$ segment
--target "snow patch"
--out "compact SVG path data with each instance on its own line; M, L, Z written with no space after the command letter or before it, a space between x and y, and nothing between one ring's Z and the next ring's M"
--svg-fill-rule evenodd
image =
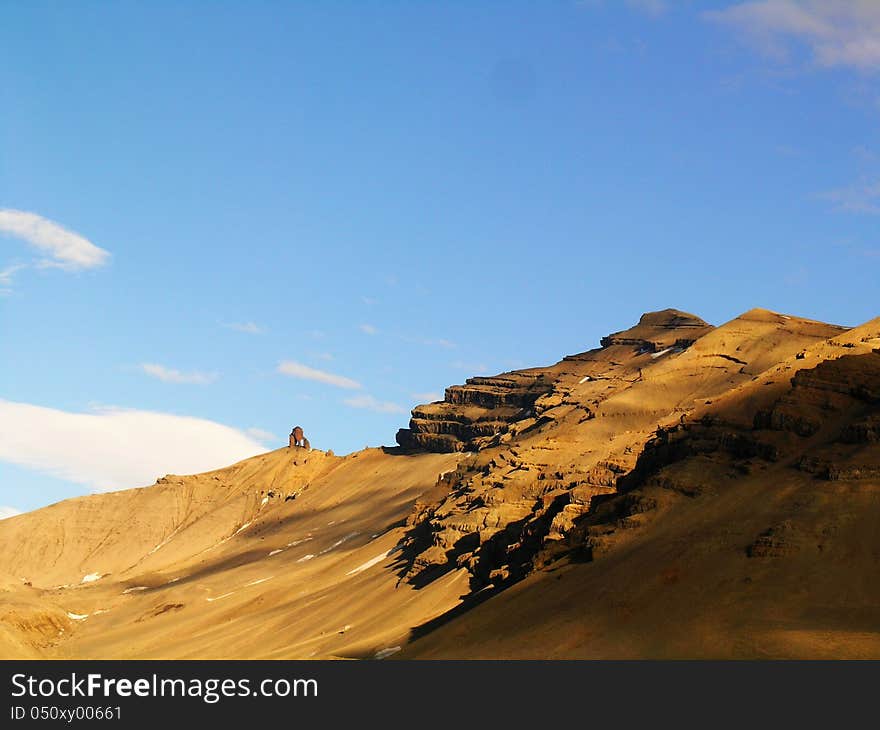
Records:
M584 376L579 382L579 384L582 384L586 382L591 381L591 376L587 375L588 376Z
M304 538L296 540L287 544L287 547L294 547L305 542L312 540L314 538L310 535Z
M257 585L265 582L271 580L273 576L263 578L252 581L246 584L245 583L245 587L248 587Z
M384 559L393 555L401 550L398 546L388 551L380 554L357 567L347 573L346 576L355 575L368 569L378 564Z
M233 591L221 595L216 597L208 597L207 596L206 601L211 602L217 601L234 594L234 591Z
M97 573L91 573L84 576L81 581L81 584L91 583L96 581L103 577L103 574Z
M252 523L253 522L249 521L247 522L246 522L237 529L232 535L233 536L234 536L240 533L244 530L248 528Z
M178 525L169 535L155 546L148 552L148 556L153 554L163 547L178 533L182 526Z
M149 586L136 586L125 589L123 592L124 595L136 592L147 590Z
M379 660L384 659L400 651L402 647L398 646L394 646L377 651L373 658Z
M72 620L81 621L86 619L90 616L87 614L79 614L73 613L68 611L67 614L68 618Z
M670 352L670 351L674 348L670 347L651 354L650 358L655 359L656 359Z
M341 538L334 543L329 547L319 552L319 555L322 555L332 550L341 545L350 539L358 535L358 532L353 532Z
M271 557L280 553L284 551L284 549L276 549L271 551L267 556Z
M307 554L301 558L296 561L298 563L304 562L312 559L316 557L316 555L312 554Z
M269 497L268 496L264 496L261 502L261 508L265 506L269 501Z

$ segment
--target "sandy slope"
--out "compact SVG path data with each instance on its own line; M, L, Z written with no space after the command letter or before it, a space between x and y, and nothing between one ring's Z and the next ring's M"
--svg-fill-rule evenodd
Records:
M148 488L80 498L6 521L0 534L0 553L15 577L3 583L2 656L135 657L248 657L367 656L402 643L410 627L455 605L467 582L457 574L423 592L397 582L394 549L414 497L435 483L439 474L455 466L458 455L397 456L373 448L344 458L284 449L247 460L227 469L192 477L167 477L167 483ZM32 581L42 589L23 587L22 580ZM84 576L103 576L83 584Z

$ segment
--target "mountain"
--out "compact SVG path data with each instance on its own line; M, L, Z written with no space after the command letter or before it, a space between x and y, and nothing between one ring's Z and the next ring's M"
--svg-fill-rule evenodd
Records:
M853 330L756 308L716 328L688 313L670 309L646 314L632 328L603 337L599 348L566 357L554 365L471 379L447 389L444 401L416 407L395 448L368 449L342 458L321 450L279 449L207 474L163 477L150 487L78 498L0 522L0 657L204 658L401 657L405 658L750 657L880 657L880 337L880 317Z

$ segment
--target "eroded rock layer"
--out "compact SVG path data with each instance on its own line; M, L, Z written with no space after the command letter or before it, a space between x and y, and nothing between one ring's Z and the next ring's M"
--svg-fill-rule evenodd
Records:
M785 392L805 393L805 383L819 382L823 392L872 393L872 375L862 367L821 366L817 377L802 369L816 363L803 354L845 329L756 309L716 329L687 313L668 310L644 315L635 328L602 339L602 348L568 358L541 372L545 392L520 409L497 434L463 442L449 440L458 448L476 450L418 502L410 518L408 579L419 585L453 568L468 568L475 588L517 580L558 553L579 550L591 555L606 548L611 534L640 525L657 501L632 490L650 476L677 492L694 494L713 489L719 474L743 474L779 459L790 439L809 434L811 428L784 413ZM849 437L871 439L873 420L852 424ZM411 434L423 428L416 409ZM452 411L457 407L448 401L434 406ZM774 425L787 428L794 433L776 433ZM809 410L797 406L798 419ZM685 459L687 466L671 467Z
M698 317L672 309L644 314L635 327L602 338L600 349L569 356L553 366L508 372L492 377L476 377L468 379L465 384L448 387L443 401L418 406L413 410L409 428L398 431L396 439L401 446L408 449L441 452L475 451L497 442L496 437L507 433L514 424L533 418L540 419L543 413L564 403L573 379L588 381L592 378L614 380L613 366L614 358L625 360L641 356L643 361L650 362L669 352L681 352L714 328ZM577 407L580 403L575 400L570 405Z

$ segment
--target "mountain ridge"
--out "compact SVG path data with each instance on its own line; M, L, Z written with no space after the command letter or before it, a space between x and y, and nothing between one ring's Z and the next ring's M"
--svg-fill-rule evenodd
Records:
M336 657L405 656L706 656L704 649L666 627L666 649L657 648L657 617L640 605L640 628L628 636L612 601L589 602L626 578L610 568L631 561L629 578L653 584L665 570L644 545L661 545L660 553L735 573L748 564L795 565L805 576L849 550L860 558L847 572L859 576L874 570L880 545L868 526L871 515L880 516L880 317L852 329L755 308L715 328L687 312L671 309L644 314L635 326L601 338L601 346L544 366L477 378L447 389L444 400L414 408L409 428L398 432L396 448L369 449L343 457L285 447L203 475L161 477L155 486L79 498L0 522L0 656L91 657ZM858 619L859 640L827 642L809 631L759 647L756 626L740 626L734 642L707 639L719 656L824 656L832 644L855 656L880 656L880 624ZM655 590L681 616L717 575L700 571L689 581L671 577ZM767 603L776 588L751 577L761 614L805 611L804 598ZM681 557L682 534L710 522L717 527L697 556ZM526 628L509 626L509 618L529 613L538 630L530 654L513 643ZM564 589L588 601L580 616L564 606ZM559 602L551 616L541 616L547 580ZM823 595L839 616L853 609L833 596L833 580ZM841 524L855 524L865 544L852 545ZM853 492L858 516L847 501L828 501L828 494ZM584 629L584 620L606 626L601 642ZM746 504L758 494L780 511L770 520L764 504ZM741 528L723 528L725 510L740 516ZM859 600L880 606L880 595L865 587ZM784 585L792 578L776 568L764 572ZM488 633L479 641L462 638L475 626ZM561 626L588 641L561 639ZM813 509L822 500L830 518Z

